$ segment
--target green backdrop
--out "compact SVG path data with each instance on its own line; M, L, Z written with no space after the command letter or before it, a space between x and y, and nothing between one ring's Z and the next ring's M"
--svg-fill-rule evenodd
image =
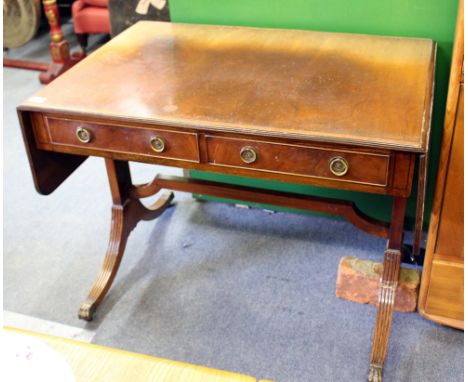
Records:
M427 225L434 192L445 106L458 0L296 0L170 0L171 20L178 22L300 29L323 31L431 38L438 43L438 50L430 161L425 220ZM279 182L261 181L257 179L236 177L196 171L190 171L192 177L294 192L353 200L366 213L377 218L390 221L391 199L385 196L343 191ZM412 223L414 217L416 182L407 212L407 224Z

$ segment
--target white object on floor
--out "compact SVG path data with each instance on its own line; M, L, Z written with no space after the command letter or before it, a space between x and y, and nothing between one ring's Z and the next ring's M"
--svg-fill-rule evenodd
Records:
M28 382L32 381L57 382L76 382L73 371L63 356L58 352L39 339L28 336L22 334L3 331L2 336L2 362L4 366L2 368L3 381Z
M16 328L49 335L76 340L89 343L91 342L95 334L95 332L81 328L66 325L51 321L45 320L30 316L8 311L3 311L3 325Z

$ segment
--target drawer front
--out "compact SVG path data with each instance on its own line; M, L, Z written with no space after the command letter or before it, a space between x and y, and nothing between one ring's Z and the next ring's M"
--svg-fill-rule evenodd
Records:
M207 161L212 165L254 169L256 170L295 175L374 185L386 187L388 183L390 159L390 154L384 154L346 150L333 149L265 142L210 136L206 136L207 156Z
M123 153L131 153L154 157L199 162L198 140L196 134L170 131L162 129L137 128L67 120L47 117L46 124L48 131L48 140L54 145L63 145L103 151Z

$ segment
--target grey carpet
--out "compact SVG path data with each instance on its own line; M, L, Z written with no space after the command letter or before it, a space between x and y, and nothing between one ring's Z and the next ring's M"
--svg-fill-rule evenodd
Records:
M4 68L4 309L96 331L95 343L211 367L230 370L283 382L326 381L364 381L367 371L376 309L335 298L334 293L337 266L341 256L350 255L381 261L385 242L359 231L345 222L309 216L241 209L219 203L194 201L188 194L176 194L176 205L155 221L140 223L131 235L120 271L94 322L88 324L77 319L77 311L95 277L107 245L110 217L110 197L102 158L89 159L61 188L48 197L39 196L34 190L15 112L16 105L40 88L36 72ZM463 332L438 325L424 319L416 313L395 313L385 375L387 381L463 381ZM27 46L8 53L11 57L47 58L47 37L43 36ZM147 181L158 171L176 173L180 171L132 163L135 182Z

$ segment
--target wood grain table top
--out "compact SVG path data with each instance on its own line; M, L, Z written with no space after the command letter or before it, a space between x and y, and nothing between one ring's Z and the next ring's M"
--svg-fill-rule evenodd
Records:
M50 111L118 120L142 121L170 126L288 138L389 148L414 152L426 152L428 143L436 45L433 40L303 31L168 23L144 21L137 23L102 47L23 103L22 109Z

